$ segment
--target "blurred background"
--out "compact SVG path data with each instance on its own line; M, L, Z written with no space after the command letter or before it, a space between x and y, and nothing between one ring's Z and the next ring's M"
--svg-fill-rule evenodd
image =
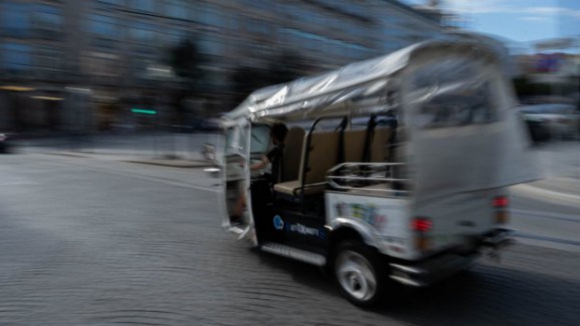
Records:
M523 103L563 102L578 106L580 45L578 20L559 19L571 11L562 8L580 6L573 0L561 0L560 7L547 7L545 1L535 0L526 7L519 1L482 1L475 5L471 1L375 0L346 1L338 0L237 0L233 1L141 0L0 0L0 132L9 132L28 137L43 137L59 135L130 134L141 132L188 132L210 130L216 126L208 119L233 108L255 89L336 68L349 63L389 53L420 41L445 38L452 34L485 42L495 46L506 61L506 71L513 80ZM551 34L528 32L543 19L549 19ZM503 10L512 12L511 23L497 23L502 19L489 15ZM578 17L580 8L568 8ZM514 6L506 9L504 2Z
M0 155L0 325L451 325L578 325L580 294L580 0L88 0L0 0L0 153L15 150L16 155ZM511 223L519 244L506 253L500 264L485 262L463 276L406 300L401 306L383 311L358 311L341 298L328 278L323 277L317 268L251 252L221 231L218 200L222 190L220 182L202 169L213 166L202 154L203 145L224 141L216 136L217 116L231 110L255 89L338 68L346 64L393 52L420 41L451 37L473 40L491 45L502 59L506 76L511 79L520 101L519 106L536 146L531 147L546 167L546 179L510 188Z

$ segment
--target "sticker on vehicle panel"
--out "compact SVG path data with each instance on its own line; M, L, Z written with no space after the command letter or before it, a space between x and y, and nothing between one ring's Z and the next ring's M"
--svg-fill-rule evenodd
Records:
M275 229L278 230L283 230L284 226L284 222L280 216L281 215L276 215L273 220L273 224Z

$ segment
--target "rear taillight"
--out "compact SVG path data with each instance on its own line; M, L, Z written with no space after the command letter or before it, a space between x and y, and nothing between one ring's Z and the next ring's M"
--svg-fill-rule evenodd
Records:
M412 228L415 232L424 233L431 231L433 224L431 220L427 218L414 218L412 222Z
M433 222L428 218L421 217L417 217L412 220L411 225L411 229L416 233L415 242L415 249L424 252L428 251L430 248L432 243L430 238L429 233L433 228Z
M493 207L496 209L495 214L495 223L498 224L507 224L509 221L509 214L508 210L509 204L509 199L505 196L498 196L493 199Z
M493 205L494 207L499 209L503 208L507 208L509 205L509 199L505 196L498 196L493 199Z

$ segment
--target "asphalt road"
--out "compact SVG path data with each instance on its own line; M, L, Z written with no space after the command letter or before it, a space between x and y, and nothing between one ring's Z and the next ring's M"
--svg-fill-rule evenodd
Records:
M472 271L430 289L406 293L398 306L373 312L360 310L341 298L332 282L316 268L251 250L222 231L216 209L216 183L198 170L169 168L28 153L0 157L0 325L381 325L578 325L580 317L580 246L550 248L549 241L539 241L534 245L523 243L512 248L503 258L501 264L485 260ZM552 201L542 207L540 199L519 191L515 203L516 209L574 217L574 204ZM552 238L575 236L562 233L570 228L567 220L554 219L549 222L555 228ZM542 227L529 228L525 213L513 217L525 234L537 234Z

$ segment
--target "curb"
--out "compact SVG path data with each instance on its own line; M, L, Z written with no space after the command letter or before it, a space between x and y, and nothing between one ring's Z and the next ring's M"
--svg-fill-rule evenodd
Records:
M210 163L198 161L189 161L185 163L179 164L159 162L152 161L130 160L116 160L119 162L129 163L136 164L142 164L147 165L158 166L178 168L185 168L189 169L196 168L203 168L211 167L216 166Z
M154 159L147 160L133 159L124 158L120 159L109 159L99 158L98 155L85 154L81 153L55 152L51 152L47 154L53 155L70 157L103 160L107 160L126 163L139 164L168 167L189 169L214 167L215 164L205 161L195 161L197 160L184 161L168 162L159 161Z

